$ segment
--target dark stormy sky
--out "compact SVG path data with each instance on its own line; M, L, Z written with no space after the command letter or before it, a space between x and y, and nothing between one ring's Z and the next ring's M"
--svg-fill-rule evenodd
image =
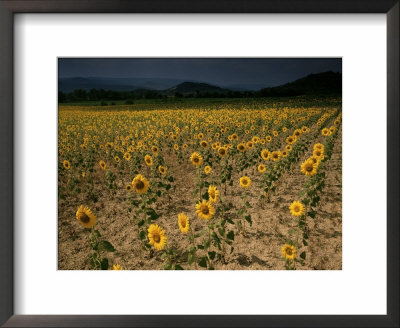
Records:
M262 84L266 86L273 86L292 81L312 73L317 73L331 70L337 72L342 72L342 58L246 58L170 58L64 58L59 60L59 77L105 77L128 78L167 78L199 81L219 85L248 84Z

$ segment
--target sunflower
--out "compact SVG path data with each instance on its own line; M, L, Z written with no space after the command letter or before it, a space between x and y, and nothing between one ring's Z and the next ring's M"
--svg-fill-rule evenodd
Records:
M104 170L108 167L107 166L106 164L102 159L99 163L100 167Z
M328 136L329 134L329 129L328 128L324 128L325 129L322 129L321 133L323 134L321 135Z
M334 123L337 127L340 123L340 120L338 119L334 121Z
M204 200L202 202L198 202L196 205L196 213L198 214L199 218L207 220L211 219L211 217L215 214L215 210L211 203L211 202Z
M204 149L208 148L208 142L206 140L202 140L200 143L200 146Z
M331 134L333 134L336 130L337 129L333 126L329 128L330 135Z
M152 166L153 164L153 160L151 156L150 155L146 155L144 161L145 159L145 164L148 166Z
M313 147L313 150L316 150L317 149L322 151L323 153L324 149L324 145L320 143L316 143Z
M118 264L114 264L113 267L112 271L113 270L123 270L122 266L121 266Z
M134 189L133 188L131 184L127 184L129 185L126 185L125 189L129 192L130 192Z
M166 167L160 165L158 168L159 174L160 172L163 176L164 175L168 172L167 171Z
M264 164L260 164L258 167L258 171L261 173L265 172L266 170L266 166Z
M218 201L219 196L219 192L216 187L217 186L210 185L208 189L208 193L210 202L215 203L219 202Z
M272 132L275 137L278 136L278 131L275 130Z
M250 149L254 148L254 143L252 141L248 141L246 145L247 148Z
M96 223L96 217L93 213L88 207L84 207L82 204L78 209L76 213L76 217L78 221L82 224L83 227L88 228L92 228Z
M165 232L159 225L155 224L151 224L149 228L148 227L148 232L149 244L154 246L154 248L158 250L162 250L165 246L167 238L167 236L165 236Z
M180 213L179 215L178 213L178 224L180 231L184 233L188 233L190 226L189 219L184 213Z
M115 156L114 159L117 164L118 162L119 164L120 160L119 156Z
M285 150L289 152L290 151L293 149L291 145L286 145Z
M272 141L272 137L268 135L268 137L267 135L265 139L267 142L271 142Z
M279 151L273 151L271 154L271 159L274 161L279 161L279 160L281 156L281 152Z
M265 161L269 160L270 156L270 154L268 150L266 149L264 149L261 151L261 155L262 159L267 160Z
M302 163L301 166L301 172L306 175L309 176L315 175L317 171L317 164L312 161L313 160L308 159Z
M308 127L304 126L301 128L302 133L307 133L309 131Z
M179 150L179 145L178 144L174 144L174 150L177 150L175 151Z
M225 147L219 147L218 149L218 153L220 157L226 157L228 153L227 148Z
M64 168L67 170L69 170L71 167L71 165L69 161L68 160L64 160L63 163Z
M293 134L295 137L299 137L302 133L301 129L296 129Z
M191 155L190 159L193 164L193 165L197 166L197 167L201 165L203 160L202 156L199 153L195 152Z
M281 249L283 255L285 259L290 260L294 260L296 256L296 250L294 246L289 244L285 244Z
M303 215L304 213L304 206L301 202L297 201L295 201L289 206L290 212L293 216L299 217Z
M286 139L286 143L291 144L295 143L296 141L296 137L292 136L288 136Z
M282 130L282 132L285 132L283 133L287 132L287 128L285 127L283 127Z
M205 174L209 174L212 170L210 166L208 165L206 166L205 166L204 170Z
M281 152L282 157L287 157L288 156L288 152L289 151L285 150Z
M124 157L125 160L128 161L131 159L131 154L128 152L126 152L123 157Z
M321 158L314 156L312 156L308 159L314 162L313 163L317 165L318 166L320 164Z
M149 187L149 182L145 177L140 174L139 174L133 179L132 184L133 188L138 194L142 194L146 193Z
M154 145L154 146L151 147L151 149L153 153L153 154L157 154L159 150L158 147Z
M240 152L244 152L246 149L246 147L244 143L239 143L237 146L237 150Z
M321 160L324 159L324 155L322 150L316 149L313 152L313 156L317 157Z
M251 179L248 177L247 176L243 176L242 178L241 176L239 183L240 181L240 186L243 188L249 188L251 184Z

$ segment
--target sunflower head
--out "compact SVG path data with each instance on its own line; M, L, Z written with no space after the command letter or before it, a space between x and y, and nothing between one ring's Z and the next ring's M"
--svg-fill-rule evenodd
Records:
M261 151L261 155L262 159L267 160L265 161L269 160L270 156L270 154L268 150L266 149L264 149Z
M96 217L93 213L89 208L82 205L80 205L76 213L76 219L81 223L83 227L88 228L92 228L96 223Z
M251 184L251 179L249 177L245 176L244 176L240 178L239 182L241 187L244 188L249 188Z
M328 128L324 128L324 130L323 128L321 132L323 136L328 136L329 134L329 129Z
M114 159L116 163L120 162L120 160L119 156L115 156Z
M64 168L67 170L69 170L71 167L71 165L69 161L68 160L64 160L63 163Z
M159 225L155 224L151 224L149 228L148 227L148 232L149 244L153 246L154 246L155 249L160 250L164 249L167 240L167 236L165 236L165 232Z
M199 153L195 152L191 155L190 159L193 165L196 165L194 166L199 167L202 163L203 159L201 155Z
M164 175L168 172L167 171L166 167L160 165L158 168L159 173L163 175Z
M121 266L118 264L114 264L113 267L112 271L113 270L123 270L122 266Z
M151 147L151 149L153 153L153 154L157 154L159 150L158 147L154 145L154 146Z
M215 210L210 201L203 200L202 202L198 202L196 205L196 213L198 214L199 218L206 220L210 220L215 213Z
M317 149L322 151L323 153L324 151L324 145L320 143L316 143L313 147L313 150L317 150Z
M208 142L206 140L202 140L200 143L200 146L204 149L208 148Z
M299 201L294 201L289 207L290 213L294 216L299 217L303 215L304 213L304 205Z
M271 154L271 159L274 161L279 161L279 160L281 156L281 152L279 151L273 151Z
M243 143L239 143L237 146L237 150L240 152L244 152L246 149L246 145Z
M258 172L262 173L266 171L266 166L264 164L260 164L259 166L258 164Z
M152 166L153 164L153 160L151 156L150 155L146 155L144 161L145 159L145 164L148 166Z
M294 136L289 136L286 138L286 142L291 145L292 144L296 142L296 137Z
M125 160L129 161L131 158L131 154L128 152L126 152L123 157L124 157Z
M184 233L188 233L190 226L189 219L184 213L180 213L179 215L178 213L178 224L180 231Z
M272 137L268 135L269 136L266 136L265 140L270 143L272 141Z
M210 166L208 165L206 166L205 166L204 170L205 174L209 174L212 170Z
M314 149L313 154L314 157L318 157L320 160L324 159L324 155L322 150L318 149Z
M283 257L287 260L294 260L296 256L296 250L294 246L289 244L285 244L281 249Z
M216 186L210 185L208 189L209 201L213 203L217 203L219 198L219 190L217 190Z
M99 165L104 171L107 167L106 164L102 159L99 163Z
M312 161L313 160L307 159L306 161L301 164L301 172L306 175L309 176L315 175L317 171L317 164Z
M126 185L125 189L127 190L125 191L131 192L133 189L132 184L127 184L129 185Z
M289 152L293 149L291 145L286 145L285 150Z
M142 194L146 193L149 187L149 182L145 177L140 174L139 174L133 179L132 184L133 188L138 194Z
M226 147L219 147L218 150L218 155L221 157L226 157L228 153L228 151Z
M246 144L246 147L249 149L253 149L254 147L254 143L252 141L248 141Z

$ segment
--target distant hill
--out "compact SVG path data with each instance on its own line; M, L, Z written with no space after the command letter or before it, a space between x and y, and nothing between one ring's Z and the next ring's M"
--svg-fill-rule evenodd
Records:
M275 87L261 89L259 92L261 96L287 96L310 95L325 95L342 94L342 74L335 72L329 71L324 73L312 74L305 77L283 85Z
M93 77L74 77L70 78L59 78L59 91L67 93L79 89L88 91L92 89L100 89L116 91L133 91L138 89L149 90L165 90L185 81L186 80L161 78L115 78Z
M175 79L119 78L59 78L59 102L71 102L101 100L124 100L131 102L136 99L144 99L193 98L240 98L263 97L284 97L308 95L341 95L342 91L342 74L329 71L324 73L312 74L289 83L279 86L264 88L256 90L249 90L251 86L254 89L257 85L244 85L228 88L196 81L184 81Z
M203 95L207 93L214 93L223 94L230 91L231 90L221 88L221 87L216 86L205 83L188 82L184 82L166 90L164 90L164 93L169 94L180 94L184 96L192 95L196 96L199 95Z

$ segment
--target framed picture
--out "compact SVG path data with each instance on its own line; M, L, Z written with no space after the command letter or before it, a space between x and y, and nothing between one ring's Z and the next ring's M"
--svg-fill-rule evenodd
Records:
M0 1L1 139L1 189L0 252L3 263L0 273L0 323L5 326L268 326L399 326L398 250L399 186L399 5L398 1L310 1L245 1L189 3L182 1L102 1L82 2L60 1L4 1Z

